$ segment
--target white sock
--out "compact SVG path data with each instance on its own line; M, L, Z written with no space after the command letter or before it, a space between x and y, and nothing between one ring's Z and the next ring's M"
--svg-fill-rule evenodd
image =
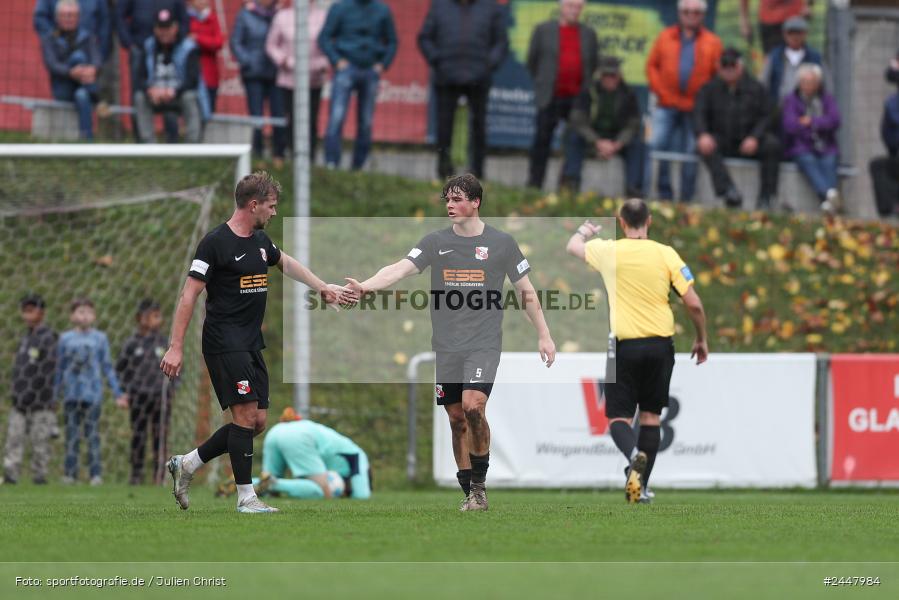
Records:
M256 495L254 487L252 484L237 484L237 490L238 496L237 501L238 505L242 504L245 500L249 500L257 496Z
M198 449L194 449L182 458L182 468L187 474L192 474L201 467L205 463L199 458Z

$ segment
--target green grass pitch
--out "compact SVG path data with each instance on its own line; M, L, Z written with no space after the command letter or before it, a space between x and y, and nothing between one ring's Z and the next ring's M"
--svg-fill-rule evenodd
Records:
M459 492L443 490L377 492L371 502L271 500L284 511L278 515L238 515L232 499L215 499L208 488L196 488L189 512L177 509L168 487L19 486L0 486L0 541L0 598L51 597L224 597L296 592L295 598L434 598L631 597L702 598L817 597L828 594L898 597L899 589L899 526L896 509L899 494L893 491L659 491L655 505L627 506L620 491L491 491L491 510L485 514L458 513ZM46 577L115 577L144 579L145 586L49 589ZM880 577L880 586L825 588L822 578ZM203 587L193 584L193 577L225 577L227 587ZM16 577L42 577L42 588L16 583ZM180 577L192 583L178 587L159 585Z

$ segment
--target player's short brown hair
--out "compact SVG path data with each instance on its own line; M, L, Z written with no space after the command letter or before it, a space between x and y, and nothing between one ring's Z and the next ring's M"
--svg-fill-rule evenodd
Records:
M445 200L449 193L455 191L465 194L468 200L472 201L476 199L480 200L479 208L484 205L483 190L481 184L475 176L469 173L462 175L451 177L446 181L442 191L441 198Z
M265 171L257 171L242 178L238 183L235 190L235 199L236 205L240 208L246 207L251 200L255 199L260 203L278 199L282 190L280 185L270 174Z
M619 211L619 215L629 227L636 229L643 227L646 223L650 215L649 208L645 201L639 198L632 198L625 201L622 205Z

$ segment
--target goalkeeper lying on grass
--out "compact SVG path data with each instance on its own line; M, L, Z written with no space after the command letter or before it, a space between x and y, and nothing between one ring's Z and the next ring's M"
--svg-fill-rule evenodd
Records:
M364 451L349 438L326 426L302 418L288 407L283 412L279 423L270 428L264 438L262 476L253 480L257 495L284 494L289 497L311 499L333 497L327 476L328 471L335 471L345 480L345 497L368 499L371 495L371 472L367 456ZM236 489L233 479L220 485L217 495L226 496L233 494ZM285 472L289 469L292 478L285 477Z

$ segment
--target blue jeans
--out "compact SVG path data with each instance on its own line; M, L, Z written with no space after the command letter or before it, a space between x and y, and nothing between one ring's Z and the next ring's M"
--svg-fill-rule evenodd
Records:
M54 79L51 83L51 90L54 99L62 101L74 102L78 117L80 138L87 140L93 140L93 104L97 97L97 84L84 85L72 79Z
M362 68L351 65L335 73L332 83L328 123L325 136L325 163L330 166L339 166L341 157L341 142L343 126L347 115L351 95L354 90L357 95L357 130L352 163L353 169L360 169L364 164L371 149L372 125L380 77L373 68Z
M276 86L274 80L256 79L244 79L243 83L246 93L248 111L251 116L263 116L264 101L268 99L270 115L274 118L279 117L284 117L283 97ZM283 158L285 154L286 142L286 127L273 127L273 156L277 158ZM263 147L263 135L262 128L254 128L252 139L252 147L254 154L261 155Z
M826 192L830 189L837 189L837 170L838 156L834 154L820 156L813 153L802 153L794 157L795 163L814 189L822 203L826 198Z
M693 128L692 113L679 111L673 108L656 107L651 116L652 128L650 146L652 150L695 154L696 142ZM691 201L695 192L695 183L697 172L697 162L683 162L681 166L681 182L679 198L683 201ZM658 169L657 184L658 198L668 200L674 198L670 178L670 162L660 160Z
M88 442L88 457L90 477L97 477L101 476L101 462L99 428L99 422L101 410L101 404L76 401L64 402L65 428L66 435L64 469L65 475L73 478L77 478L80 437L80 430L83 424L84 435Z
M642 138L642 132L628 144L622 147L620 154L624 162L626 195L640 197L644 196L644 185L646 162L646 146Z

